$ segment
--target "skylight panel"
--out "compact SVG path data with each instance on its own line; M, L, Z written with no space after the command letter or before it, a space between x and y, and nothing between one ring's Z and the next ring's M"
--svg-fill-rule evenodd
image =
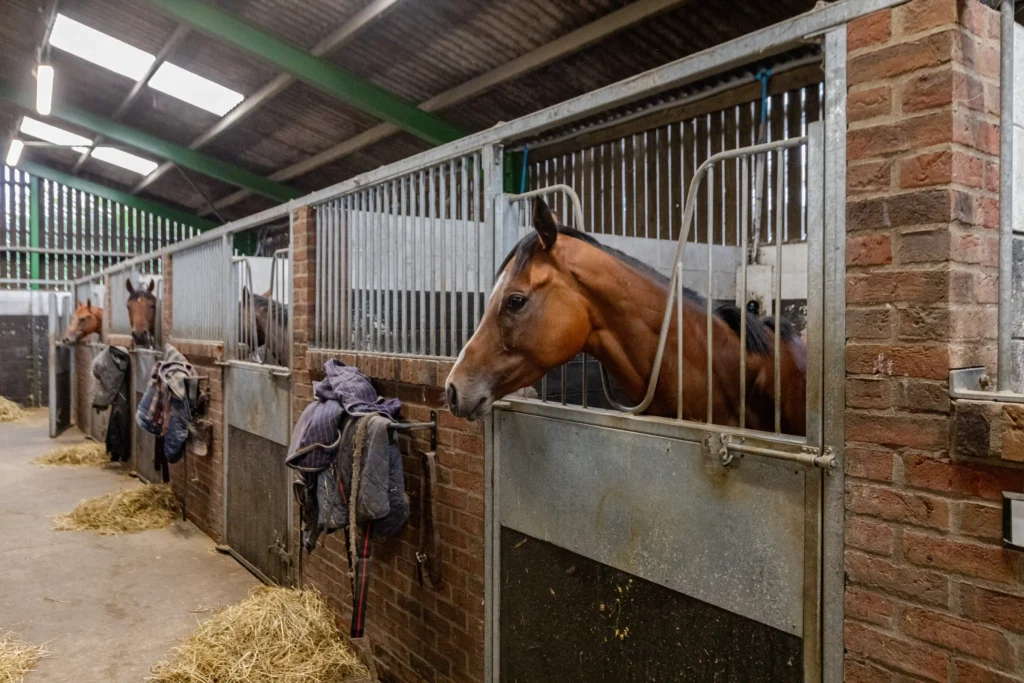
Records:
M108 147L97 147L93 152L92 156L95 158L145 176L157 168L158 164L155 162L135 155L116 148Z
M164 63L158 69L148 83L150 87L220 116L224 115L240 103L245 98L242 94L220 85L201 76L170 63Z
M85 152L92 142L87 138L26 116L21 120L20 131L26 135L57 145L70 146L77 152ZM108 163L144 175L148 175L159 165L155 162L113 147L98 147L93 150L92 157Z
M82 152L93 143L87 138L26 116L21 120L20 131L25 134L55 145L70 146L75 146L76 151Z
M50 36L50 45L134 80L141 78L156 58L153 55L106 34L74 20L62 14L58 14Z

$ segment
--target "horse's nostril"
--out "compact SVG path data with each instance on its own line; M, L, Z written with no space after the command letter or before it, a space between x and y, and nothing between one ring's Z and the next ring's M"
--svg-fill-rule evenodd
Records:
M452 412L457 414L457 390L453 384L449 384L447 388L447 396L449 407Z

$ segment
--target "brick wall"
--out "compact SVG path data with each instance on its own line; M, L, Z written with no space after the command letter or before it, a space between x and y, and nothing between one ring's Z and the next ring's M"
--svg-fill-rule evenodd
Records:
M208 353L196 353L185 354L200 376L209 377L210 401L207 417L212 423L212 437L207 456L199 456L189 452L182 461L170 466L172 486L179 497L185 500L187 517L215 541L220 542L223 538L224 529L223 510L224 471L223 436L224 413L223 368L213 363L216 359Z
M975 0L913 0L907 5L867 17L850 26L848 36L849 121L848 150L846 497L846 681L916 681L1001 682L1024 681L1024 587L1021 554L1000 547L1000 490L1022 490L1024 470L1000 457L998 449L959 448L957 408L948 398L948 370L973 365L995 366L998 233L998 17Z
M443 583L436 591L417 585L415 554L418 541L421 465L413 450L429 448L426 432L403 440L404 469L412 510L411 522L401 536L376 543L367 631L373 646L377 670L383 681L407 683L478 683L483 677L484 617L483 427L453 417L443 409L443 384L451 363L420 359L361 354L331 354L308 350L309 332L312 328L314 284L311 265L315 264L314 213L300 209L294 220L295 279L294 412L296 419L312 398L312 383L322 378L323 363L333 356L371 376L381 396L401 398L406 420L427 421L432 408L439 411L438 484L437 524L442 540ZM323 592L345 631L351 607L348 571L342 533L328 537L304 564L305 581Z

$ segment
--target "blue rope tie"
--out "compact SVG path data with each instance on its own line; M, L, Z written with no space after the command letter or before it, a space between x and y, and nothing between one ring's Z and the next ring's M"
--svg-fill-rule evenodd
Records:
M767 118L768 85L773 71L769 68L763 68L755 76L756 80L760 81L762 86L761 103L761 120L763 123Z
M523 150L523 157L521 179L520 193L524 193L526 191L527 169L527 163L529 150L528 146L524 145Z

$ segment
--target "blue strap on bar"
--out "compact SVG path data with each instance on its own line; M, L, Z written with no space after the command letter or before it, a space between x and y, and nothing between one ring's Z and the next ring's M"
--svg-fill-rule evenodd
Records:
M523 150L523 158L522 165L521 180L520 193L525 193L526 191L527 167L527 163L529 150L528 146L524 145Z
M769 68L763 68L755 76L756 80L760 81L762 86L761 103L761 123L767 120L768 85L773 71Z

